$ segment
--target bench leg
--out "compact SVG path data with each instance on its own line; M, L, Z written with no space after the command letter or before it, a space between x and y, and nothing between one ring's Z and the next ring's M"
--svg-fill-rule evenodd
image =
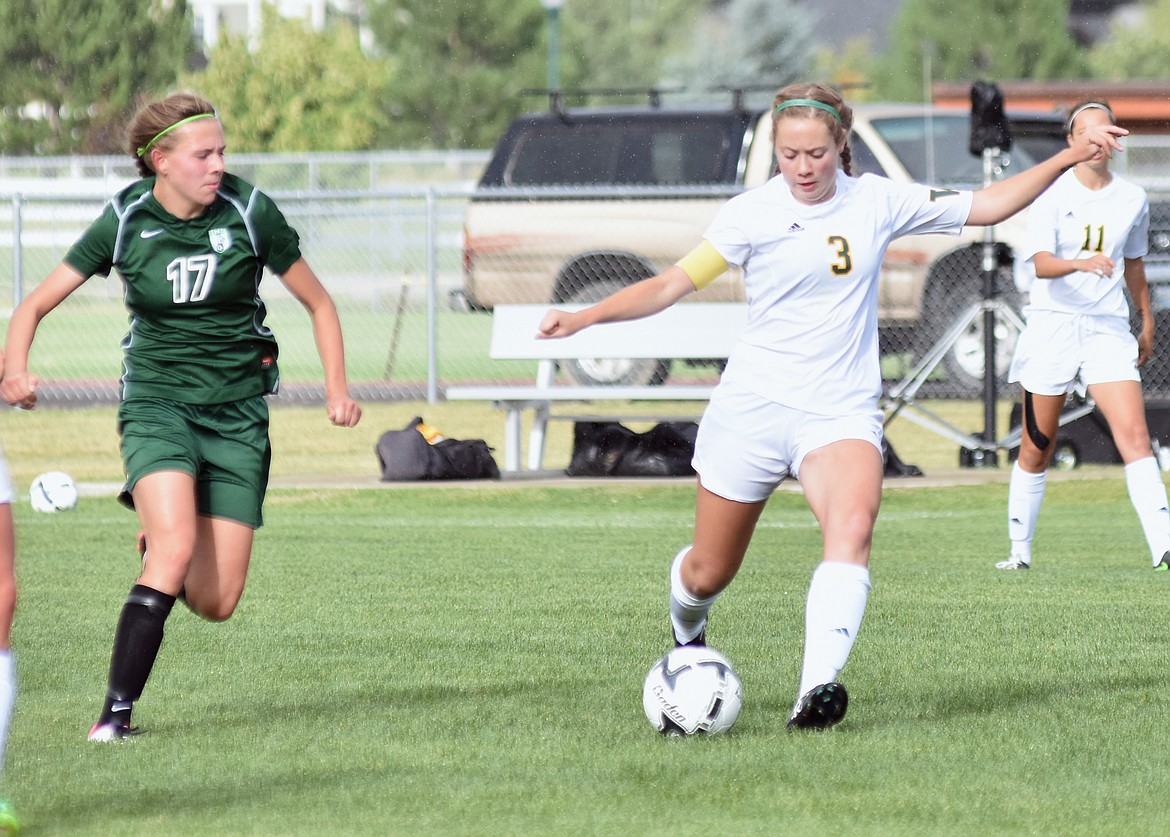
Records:
M541 470L543 466L543 459L547 427L550 410L548 404L535 406L532 427L530 431L528 453L528 470Z
M507 406L507 411L505 419L505 471L514 472L520 470L521 445L521 408L515 405Z

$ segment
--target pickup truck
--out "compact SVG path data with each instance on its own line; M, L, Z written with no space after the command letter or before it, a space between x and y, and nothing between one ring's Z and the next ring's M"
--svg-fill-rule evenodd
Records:
M497 303L565 303L594 301L622 286L659 272L695 246L719 207L732 195L764 183L775 171L769 111L734 103L724 108L671 109L655 106L553 110L518 116L502 136L467 206L464 234L464 296L472 307L489 309ZM983 296L985 242L994 244L996 288L1000 298L1017 308L1023 303L1013 277L1014 246L1025 232L1023 213L987 232L982 228L966 228L960 236L910 236L894 241L887 251L879 291L882 354L901 358L889 367L904 370L943 337L963 310ZM1008 112L1013 141L1010 149L986 160L969 152L969 112L904 104L855 105L851 147L854 175L872 171L898 181L971 188L1030 166L1066 145L1061 114ZM576 383L644 384L665 381L675 359L566 361L561 370ZM964 397L980 393L984 371L982 318L975 319L942 358L947 387L940 394ZM1152 209L1151 258L1170 268L1170 212L1164 204ZM743 299L742 275L733 270L689 299L723 301ZM1018 334L1007 324L997 325L997 372L1005 372Z

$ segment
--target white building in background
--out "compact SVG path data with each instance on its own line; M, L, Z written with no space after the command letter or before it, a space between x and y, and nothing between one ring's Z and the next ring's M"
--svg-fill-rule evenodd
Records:
M301 18L307 20L315 31L323 30L329 17L343 16L358 21L361 12L362 0L187 0L194 17L196 35L200 38L205 53L214 48L222 37L246 35L251 44L255 44L261 30L263 7L267 4L274 5L282 16L288 18Z

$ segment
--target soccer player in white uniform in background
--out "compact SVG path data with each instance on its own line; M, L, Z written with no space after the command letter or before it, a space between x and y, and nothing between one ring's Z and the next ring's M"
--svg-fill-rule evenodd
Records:
M641 318L662 310L712 281L731 265L743 268L749 310L747 326L701 419L694 458L698 481L693 543L679 551L670 569L670 614L675 644L705 644L708 611L737 573L768 496L788 476L798 479L823 536L823 555L807 594L803 669L788 727L822 729L840 721L848 707L846 690L836 679L853 646L871 586L868 563L883 482L881 390L877 320L877 288L883 255L890 240L911 233L958 233L962 226L997 224L1027 206L1066 168L1115 147L1124 131L1112 126L1094 128L1047 162L973 193L899 184L873 175L850 177L852 112L835 90L823 84L796 84L780 90L773 103L773 136L780 176L731 200L717 215L700 245L679 263L576 313L550 309L539 326L541 338L565 337L596 323Z
M1110 172L1108 155L1102 153L1081 162L1061 176L1035 203L1029 213L1028 253L1036 276L1026 310L1027 325L1018 343L1009 378L1022 384L1022 443L1011 476L1008 506L1009 557L995 565L1004 570L1028 569L1032 561L1032 542L1066 395L1082 382L1105 417L1124 465L1128 492L1141 523L1155 570L1170 568L1170 520L1166 491L1151 446L1138 370L1152 354L1155 326L1143 261L1148 249L1149 205L1144 190ZM1068 142L1073 146L1084 135L1116 122L1106 103L1090 101L1073 108L1068 123ZM1142 320L1137 338L1131 332L1126 287Z

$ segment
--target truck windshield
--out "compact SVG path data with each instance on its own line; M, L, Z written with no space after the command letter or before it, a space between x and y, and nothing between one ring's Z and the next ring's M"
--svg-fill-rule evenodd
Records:
M663 119L568 124L550 122L533 126L519 137L511 156L511 164L505 173L505 184L515 186L594 185L689 185L726 183L734 179L736 168L729 156L739 154L743 127L728 120L682 121Z
M936 114L927 118L920 116L874 119L871 125L899 160L910 176L917 182L951 186L979 186L983 179L983 159L970 153L970 127L969 114ZM1054 137L1051 131L1013 130L1013 144L1003 161L1003 174L1020 171L1049 156L1063 145L1060 128L1056 125Z

